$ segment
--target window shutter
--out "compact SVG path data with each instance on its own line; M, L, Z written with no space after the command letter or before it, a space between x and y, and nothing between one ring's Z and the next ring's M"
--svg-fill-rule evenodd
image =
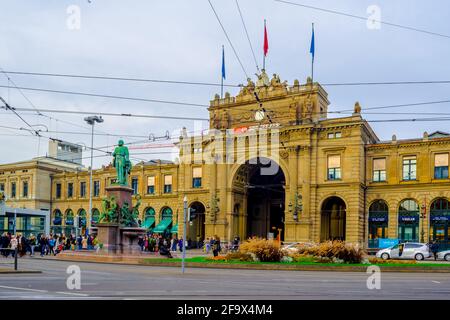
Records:
M435 154L435 167L449 166L448 165L448 153L444 153L446 154Z
M328 168L340 168L340 155L330 155L332 156L328 156Z
M386 170L386 160L385 158L381 158L379 159L374 159L373 162L373 169L377 171L380 170Z
M194 167L193 170L193 178L201 178L202 176L202 167Z

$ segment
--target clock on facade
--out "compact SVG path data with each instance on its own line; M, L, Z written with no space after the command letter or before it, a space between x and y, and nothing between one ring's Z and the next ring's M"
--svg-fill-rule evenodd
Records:
M264 115L264 111L258 110L260 111L256 111L255 114L255 119L256 121L260 121L264 119L265 113Z

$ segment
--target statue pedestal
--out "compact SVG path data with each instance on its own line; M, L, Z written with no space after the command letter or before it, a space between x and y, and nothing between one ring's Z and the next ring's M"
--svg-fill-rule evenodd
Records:
M138 241L139 237L144 237L146 234L146 229L138 227L120 227L121 243L120 241L121 252L119 253L130 255L141 254L141 249L139 245L138 246Z
M103 246L101 251L109 254L113 254L120 253L121 249L120 248L120 239L119 224L115 223L97 223L97 236L98 240Z
M138 227L124 227L117 223L97 223L97 235L99 242L103 244L102 253L113 254L124 254L128 255L139 254L141 250L138 244L139 237L144 237L147 229ZM133 189L127 186L117 185L113 185L106 188L107 198L114 197L119 209L123 208L125 202L130 210L132 207L132 197Z
M112 185L105 188L107 196L109 197L114 196L117 204L119 208L122 208L124 203L125 203L129 204L128 205L130 209L132 205L132 199L133 189L127 186L117 185Z

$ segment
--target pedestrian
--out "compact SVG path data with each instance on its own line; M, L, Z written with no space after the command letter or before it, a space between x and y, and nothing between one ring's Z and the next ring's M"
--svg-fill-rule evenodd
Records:
M181 237L178 242L179 250L181 252L183 252L183 237Z
M216 258L221 250L220 238L216 235L214 237L212 249L213 251L213 256Z
M431 244L430 249L433 255L435 262L437 259L437 258L439 250L439 245L435 239Z
M34 250L37 243L36 241L36 237L32 234L30 235L29 244L30 252L30 256L34 256Z
M15 251L18 247L18 241L15 235L13 236L12 237L10 243L10 247L12 255L12 257L15 257Z
M207 254L209 254L211 247L211 243L209 237L207 237L204 245L204 252Z
M56 255L54 250L55 248L56 241L54 237L50 237L48 241L48 244L50 256L53 252L53 255Z
M83 250L87 250L88 248L88 244L86 236L83 236L81 242L81 249Z

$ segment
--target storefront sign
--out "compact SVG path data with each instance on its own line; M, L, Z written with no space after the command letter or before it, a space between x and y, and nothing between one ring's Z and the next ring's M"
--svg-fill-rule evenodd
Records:
M433 216L432 214L431 219L434 222L444 222L449 221L449 216Z
M370 217L369 215L369 222L379 222L379 223L383 222L383 223L388 221L388 217L387 216L381 217Z
M400 222L407 222L409 223L414 222L418 222L418 216L400 216L399 219Z

